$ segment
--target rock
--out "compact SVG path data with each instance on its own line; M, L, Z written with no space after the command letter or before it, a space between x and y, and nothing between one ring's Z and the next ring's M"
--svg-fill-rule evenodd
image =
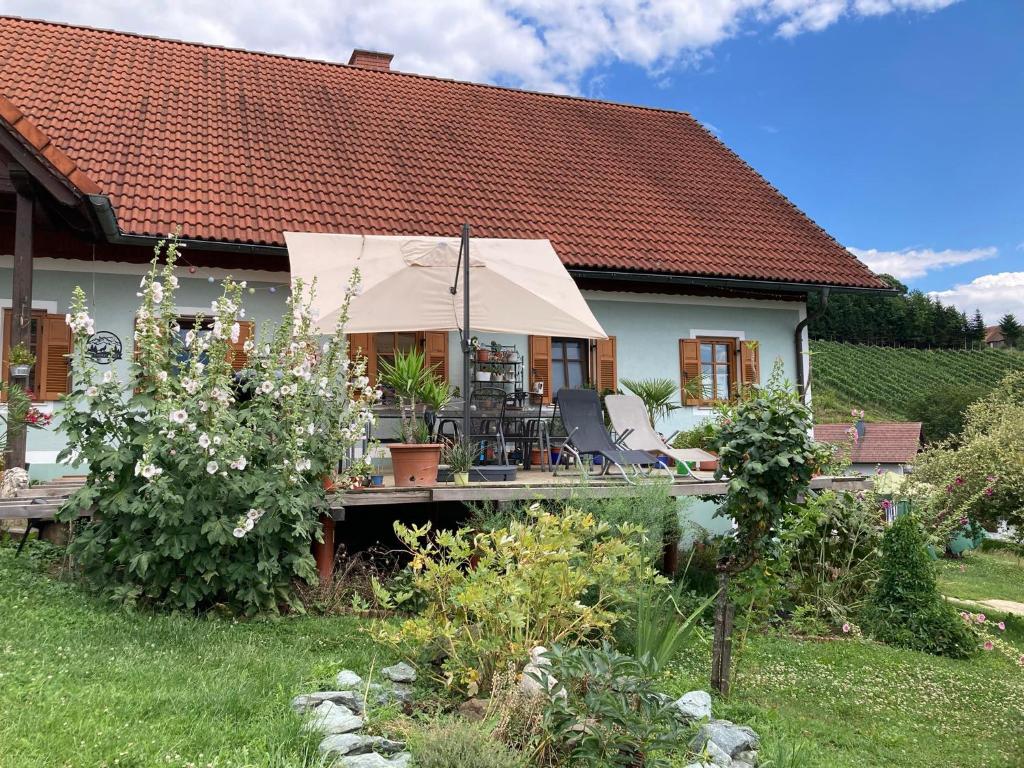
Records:
M704 750L708 758L714 766L718 766L721 768L731 768L733 761L730 755L714 742L709 740L706 744Z
M484 720L487 714L489 707L489 699L471 698L459 705L458 710L459 715L466 719L474 722L478 722Z
M536 666L541 667L551 667L551 660L544 655L549 651L543 646L535 646L530 652L530 662Z
M345 669L339 672L336 679L336 683L339 689L349 690L362 688L364 684L362 679L358 674L353 671Z
M379 754L372 752L367 754L342 757L335 765L341 768L407 768L411 760L411 754L407 752L401 752L390 758L383 757Z
M330 701L324 701L314 709L313 714L303 727L306 731L314 731L326 734L342 734L361 729L363 725L363 720L346 707L338 705Z
M369 736L352 733L330 735L325 737L319 746L320 753L331 756L359 755L374 752L386 755L395 754L405 749L405 743L391 740L378 736Z
M738 726L727 720L713 720L702 725L691 744L695 752L702 752L707 742L713 742L731 757L748 750L756 750L759 745L759 737L749 726Z
M519 687L522 694L528 698L532 699L551 696L553 691L558 690L554 695L565 700L567 694L564 688L558 688L558 681L549 671L551 664L550 660L543 655L548 652L544 646L536 646L530 652L530 660L524 668L519 681Z
M403 662L401 662L390 667L385 667L381 669L381 674L388 679L396 683L411 683L416 681L417 677L416 671L409 665Z
M697 762L689 764L684 768L715 768L711 763L701 762Z
M413 689L411 685L400 683L395 683L390 690L390 698L409 708L413 702Z
M698 690L686 693L674 703L681 719L688 721L708 719L712 718L712 700L710 694L704 691Z
M758 764L758 752L754 750L748 750L737 753L733 758L734 762L734 768L755 768Z
M343 706L359 714L362 710L362 697L354 691L345 691L321 691L297 696L291 701L292 708L301 713L314 709L322 703L328 701Z

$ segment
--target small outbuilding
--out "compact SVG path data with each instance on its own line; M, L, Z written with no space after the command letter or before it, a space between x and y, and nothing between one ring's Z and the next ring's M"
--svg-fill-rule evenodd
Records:
M848 423L817 424L813 434L818 441L831 444L848 456L851 463L851 471L865 473L881 472L909 473L922 443L922 422L882 422L870 423L859 421L854 424Z

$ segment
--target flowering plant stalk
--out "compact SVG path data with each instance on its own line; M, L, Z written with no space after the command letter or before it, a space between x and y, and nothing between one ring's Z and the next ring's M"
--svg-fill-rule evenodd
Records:
M92 324L81 288L76 288L68 321L74 335L74 388L63 404L61 427L69 442L62 456L88 463L88 483L67 502L66 512L92 507L97 515L70 547L85 575L117 600L150 602L174 609L201 610L221 603L248 614L274 610L293 602L292 580L317 580L309 543L321 536L319 516L326 506L321 477L335 471L350 447L364 435L380 392L369 386L365 360L350 361L344 330L348 301L358 285L358 274L352 275L335 333L324 341L319 337L310 312L313 290L296 281L279 326L259 339L244 342L245 366L236 373L231 361L241 333L243 283L225 280L222 295L212 303L209 317L199 316L183 334L175 309L177 238L158 243L151 266L140 285L133 366L127 383L109 369L100 376L85 351ZM346 470L340 481L352 483Z

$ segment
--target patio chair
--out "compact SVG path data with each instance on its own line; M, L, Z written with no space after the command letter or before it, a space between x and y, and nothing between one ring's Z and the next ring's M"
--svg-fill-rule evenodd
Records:
M647 475L655 468L665 469L651 453L641 450L622 449L613 442L605 426L599 396L594 389L560 389L556 396L556 406L566 431L567 436L559 452L558 464L555 469L556 475L567 454L574 457L582 469L582 456L602 457L602 468L599 474L604 475L613 464L628 482L634 482L632 476Z
M605 405L614 430L619 437L619 442L630 449L647 451L659 455L668 456L684 466L688 475L696 479L689 464L705 461L716 461L714 455L700 449L678 449L670 447L653 427L649 419L648 411L641 398L635 395L610 394L605 397Z

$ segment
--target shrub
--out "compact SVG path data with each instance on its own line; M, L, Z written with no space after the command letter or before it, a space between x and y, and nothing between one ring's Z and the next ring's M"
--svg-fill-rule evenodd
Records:
M608 634L621 618L621 607L629 604L634 589L655 579L652 568L644 561L641 546L644 533L629 523L615 528L571 507L559 516L536 508L528 521L511 520L506 527L476 534L469 530L431 532L430 525L408 528L396 522L395 531L412 556L409 580L402 593L377 585L377 597L382 606L392 608L414 600L422 607L416 615L397 625L389 623L379 627L378 638L427 663L441 661L440 679L448 686L473 694L490 685L492 675L510 663L524 664L530 649L537 645L569 644Z
M526 761L520 753L510 749L495 738L481 725L460 719L451 718L433 722L423 729L412 732L409 737L409 746L414 758L415 768L526 768Z
M924 534L913 514L903 514L896 519L882 538L882 572L862 615L862 624L873 637L890 645L956 658L964 658L974 653L978 646L976 638L952 606L944 601L938 591L933 564L926 551Z
M954 384L943 384L929 388L912 397L905 406L905 414L910 419L922 422L922 428L925 441L929 443L935 443L960 434L964 426L968 407L988 392L988 387L961 382Z
M545 655L551 662L550 673L557 682L545 710L542 727L550 743L546 751L565 760L567 765L600 768L611 766L644 766L651 768L670 765L674 754L683 751L687 735L678 722L671 699L660 694L653 686L655 671L649 659L640 660L620 653L605 643L601 647L555 648ZM547 671L543 669L535 676L543 686L548 682Z
M61 428L69 444L60 458L87 462L90 471L85 486L71 497L67 509L93 507L98 516L78 534L70 549L85 577L112 597L125 602L142 601L171 609L198 611L218 604L249 614L294 604L293 580L317 581L309 542L320 535L318 517L326 502L319 478L333 469L373 419L370 405L379 395L368 385L364 362L350 363L342 325L347 313L343 308L335 333L322 344L309 313L312 295L296 283L280 325L263 339L244 342L249 360L237 377L231 359L240 331L242 285L227 280L209 318L197 317L194 329L180 336L175 305L177 241L167 244L165 264L158 263L165 243L157 245L150 270L142 280L131 378L122 384L110 369L99 376L85 349L92 327L82 291L77 288L68 321L74 334L74 387L62 406ZM354 275L346 295L352 295L358 276Z

